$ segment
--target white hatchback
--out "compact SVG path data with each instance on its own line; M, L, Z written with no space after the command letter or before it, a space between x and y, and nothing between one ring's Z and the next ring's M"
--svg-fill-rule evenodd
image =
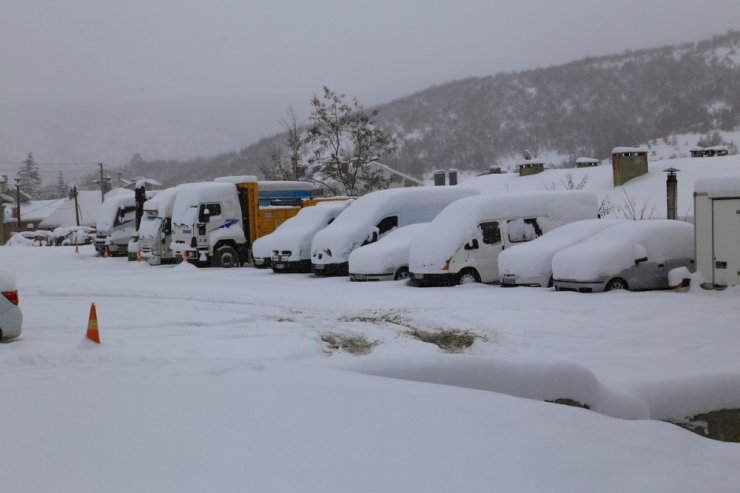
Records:
M16 286L15 276L9 271L0 268L0 341L6 341L17 337L21 334L22 320L22 314L18 304L18 294Z

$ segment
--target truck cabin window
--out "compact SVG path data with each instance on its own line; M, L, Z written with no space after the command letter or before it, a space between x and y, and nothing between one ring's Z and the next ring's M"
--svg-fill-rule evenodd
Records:
M221 205L218 203L208 203L206 204L201 204L199 211L199 222L204 223L209 222L210 217L221 216Z
M498 222L495 221L491 222L481 223L479 226L482 235L483 243L493 245L500 243L501 239L501 235Z
M118 226L123 225L134 220L135 216L136 206L127 206L119 208L118 214L114 222L114 226Z
M542 231L534 217L530 219L521 219L509 220L507 223L507 232L510 243L528 242L542 235Z

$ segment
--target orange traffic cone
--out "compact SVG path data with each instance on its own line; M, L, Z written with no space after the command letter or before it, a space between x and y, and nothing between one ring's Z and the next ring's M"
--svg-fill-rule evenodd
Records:
M106 258L110 257L109 256L109 253L108 246L105 246L104 249L103 257Z
M188 251L186 250L184 251L183 252L183 261L184 263L188 263Z
M79 247L76 243L75 248L75 253L78 254L79 254Z
M139 251L137 251L136 257L136 261L137 263L141 263L142 259L141 252Z
M86 338L91 340L96 343L100 343L98 328L96 310L95 305L96 304L92 303L90 309L89 317L88 326L86 334Z

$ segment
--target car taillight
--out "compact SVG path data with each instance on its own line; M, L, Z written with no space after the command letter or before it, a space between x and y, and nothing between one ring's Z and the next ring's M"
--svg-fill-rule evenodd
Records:
M17 290L13 290L15 291L4 291L3 290L2 295L9 300L12 304L17 305L18 305L18 295Z

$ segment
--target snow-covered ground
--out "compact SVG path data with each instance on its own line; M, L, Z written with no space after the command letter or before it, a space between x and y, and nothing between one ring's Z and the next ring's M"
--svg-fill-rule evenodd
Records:
M0 247L0 266L16 272L25 325L20 339L0 346L0 469L2 492L109 492L376 491L671 492L735 492L740 482L740 444L712 441L660 420L740 405L740 287L720 292L619 292L585 295L534 288L502 288L483 285L420 289L401 282L351 283L345 278L316 278L310 275L280 275L257 269L197 269L188 265L151 267L117 258L95 258L91 249ZM478 336L471 347L459 354L450 354L409 334L444 329L470 330ZM368 355L355 355L332 350L321 338L357 335L376 343ZM83 341L90 303L96 303L102 345ZM597 412L542 402L567 397L589 405Z

